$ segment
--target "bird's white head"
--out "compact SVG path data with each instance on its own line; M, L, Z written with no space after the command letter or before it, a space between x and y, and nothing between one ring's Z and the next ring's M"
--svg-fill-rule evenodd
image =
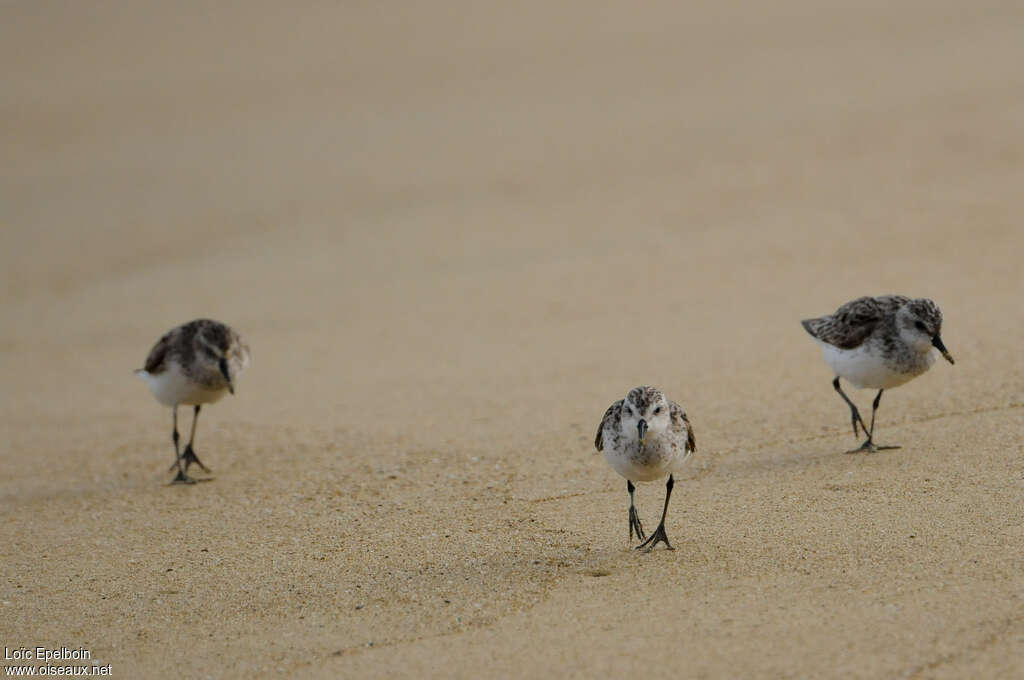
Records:
M194 346L197 357L209 375L216 375L233 395L237 380L249 365L249 348L236 331L222 324L209 324L201 326L194 338Z
M941 338L942 314L939 308L931 299L920 298L909 301L898 310L895 318L896 326L902 340L921 354L929 352L934 348L938 350L946 360L953 364L954 360L946 348Z
M634 388L626 395L623 405L622 421L624 434L637 438L642 446L649 433L660 434L665 432L669 428L671 421L669 402L662 391L654 387L644 385Z

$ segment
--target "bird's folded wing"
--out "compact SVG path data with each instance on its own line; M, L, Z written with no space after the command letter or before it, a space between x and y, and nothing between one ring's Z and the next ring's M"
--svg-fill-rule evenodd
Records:
M144 369L147 373L156 374L163 372L166 367L165 363L169 349L171 345L172 331L160 338L151 350L145 362Z
M692 426L685 412L680 405L674 402L670 402L670 407L671 429L675 432L681 435L685 432L686 438L686 452L692 452L696 451L696 447L695 438Z
M891 314L907 299L900 296L882 296L880 297L862 297L842 305L835 314L801 321L804 327L813 337L841 349L852 349L861 345L874 331L887 314Z
M610 406L606 411L598 427L595 439L595 446L598 451L603 451L603 432L606 425L619 419L623 404L623 400L619 400Z

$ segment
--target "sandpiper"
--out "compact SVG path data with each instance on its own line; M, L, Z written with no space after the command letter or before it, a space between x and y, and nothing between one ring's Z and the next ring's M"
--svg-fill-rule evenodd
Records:
M834 314L801 321L803 326L822 348L825 361L834 371L833 387L849 406L854 434L858 436L858 423L868 438L859 448L846 453L869 452L900 447L876 445L873 440L874 421L883 391L903 384L927 371L934 363L939 353L953 365L954 360L941 339L942 315L937 305L928 298L913 299L896 294L874 297L862 297L842 305ZM844 378L856 387L879 389L874 400L870 427L866 426L857 408L840 387L840 378Z
M634 531L641 542L635 549L647 552L663 541L668 549L673 549L665 532L665 520L674 483L673 472L696 448L693 430L683 408L668 399L659 389L649 386L640 386L629 391L625 398L614 403L607 410L597 430L595 445L615 471L627 479L627 490L630 496L629 517L629 537L631 542ZM665 501L660 523L653 534L646 536L634 504L635 481L648 482L663 478L668 473Z
M216 402L226 393L234 394L236 382L249 363L249 349L238 333L223 323L207 319L198 319L174 328L159 339L150 352L143 368L135 371L146 383L153 395L159 402L172 408L172 436L176 458L170 469L177 467L177 475L171 483L194 483L198 481L187 474L188 468L193 462L206 472L211 472L198 458L193 449L196 424L202 404ZM182 404L195 406L190 437L184 452L180 452L177 422L177 407Z

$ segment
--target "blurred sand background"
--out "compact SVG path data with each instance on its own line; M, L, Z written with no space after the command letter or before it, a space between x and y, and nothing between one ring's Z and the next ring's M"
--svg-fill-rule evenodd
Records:
M1024 675L1023 351L1024 6L1008 2L706 3L442 3L5 2L0 9L0 258L2 286L0 458L0 646L85 646L118 677L723 677L1006 678ZM945 312L944 340L957 359L884 396L876 439L905 448L868 456L842 455L856 443L819 351L798 323L863 293L933 296ZM637 556L626 549L626 485L592 448L604 408L639 383L658 384L689 410L700 451L677 483L667 528L678 550ZM132 374L161 332L199 315L226 320L249 339L254 360L236 395L202 412L196 448L217 479L191 487L168 487L170 415ZM653 528L665 490L661 483L639 487L638 507ZM850 393L868 411L872 392Z

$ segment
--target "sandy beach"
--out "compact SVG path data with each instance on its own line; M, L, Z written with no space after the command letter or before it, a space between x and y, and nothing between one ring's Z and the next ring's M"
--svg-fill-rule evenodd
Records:
M0 460L0 647L84 648L116 678L338 677L1009 678L1024 676L1024 267L1024 7L996 2L819 3L787 0L757 8L716 3L403 3L197 3L5 3L0 9L0 149L0 274L2 281ZM862 294L931 296L944 310L943 338L956 360L884 395L875 439L903 449L844 456L857 443L820 352L798 323ZM677 479L667 525L676 550L640 555L628 550L626 484L593 448L603 410L637 384L656 384L690 413L699 450ZM202 411L195 448L216 479L170 487L170 415L132 374L162 332L197 316L224 320L246 336L253 358L234 395ZM656 526L664 484L640 485L637 504L647 526ZM867 414L874 393L849 391Z

